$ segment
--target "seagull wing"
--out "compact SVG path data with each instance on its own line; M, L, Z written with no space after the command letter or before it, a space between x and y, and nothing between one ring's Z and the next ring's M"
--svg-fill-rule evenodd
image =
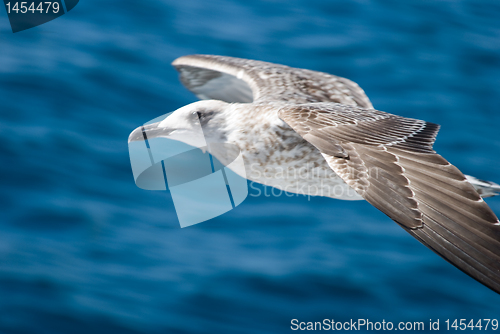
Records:
M438 125L419 120L406 118L378 111L333 104L316 103L314 104L282 107L278 112L280 117L300 135L320 151L333 171L370 203L387 215L423 244L466 273L500 294L500 224L498 219L461 172L432 149L435 138L439 129Z
M362 89L354 82L344 78L320 72L296 68L260 61L213 55L191 55L178 58L171 64L180 72L180 80L184 85L201 99L215 99L227 102L263 102L280 101L294 103L333 102L349 105L355 105L365 108L372 108L372 104Z

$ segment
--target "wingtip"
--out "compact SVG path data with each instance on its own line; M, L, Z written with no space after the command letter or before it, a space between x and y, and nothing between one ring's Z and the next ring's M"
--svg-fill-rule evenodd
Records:
M179 57L172 61L171 65L175 67L181 65L183 65L185 58L186 60L189 56L190 57L194 55L187 55Z
M192 54L190 55L185 55L177 58L170 64L173 66L185 65L187 60L194 58L196 58L204 55L196 54Z
M188 65L192 65L191 61L193 60L208 59L219 57L223 57L221 56L212 55L206 54L191 54L189 55L185 55L177 58L173 61L172 61L171 65L175 67L177 66Z

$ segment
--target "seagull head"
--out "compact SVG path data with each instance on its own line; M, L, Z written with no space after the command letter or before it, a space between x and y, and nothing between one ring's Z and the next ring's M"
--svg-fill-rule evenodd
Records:
M229 104L225 102L217 100L204 100L195 102L178 109L161 121L138 127L130 134L128 141L131 142L162 137L177 140L193 146L199 146L200 141L213 142L224 142L223 125L223 118L219 116L224 112Z

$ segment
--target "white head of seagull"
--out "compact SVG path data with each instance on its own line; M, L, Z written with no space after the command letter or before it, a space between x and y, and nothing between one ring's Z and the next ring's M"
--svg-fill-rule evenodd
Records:
M225 102L217 100L206 100L202 101L198 101L178 109L158 124L158 127L165 129L168 131L181 132L189 132L198 131L199 124L201 124L203 130L208 132L204 135L210 137L214 134L217 138L217 134L221 132L223 123L223 118L219 116L226 110L229 104ZM217 133L208 130L217 128Z
M224 119L221 115L229 105L228 103L216 100L205 100L192 103L176 110L162 121L153 123L139 127L133 131L129 137L129 142L147 139L160 138L162 137L180 141L192 146L197 147L204 146L208 143L223 142L224 138L223 128Z

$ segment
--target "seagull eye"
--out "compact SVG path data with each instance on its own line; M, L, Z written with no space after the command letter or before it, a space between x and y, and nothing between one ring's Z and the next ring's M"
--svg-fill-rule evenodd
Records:
M206 122L211 118L214 113L214 111L209 111L207 112L196 112L197 115L199 120L202 122Z

